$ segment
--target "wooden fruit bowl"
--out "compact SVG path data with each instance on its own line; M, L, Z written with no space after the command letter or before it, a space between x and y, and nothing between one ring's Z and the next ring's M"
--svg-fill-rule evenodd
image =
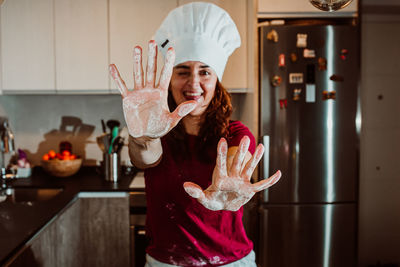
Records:
M58 159L44 160L41 161L41 164L44 170L48 173L53 176L60 177L66 177L71 176L79 171L80 168L82 164L82 159L80 158L76 158L78 159L70 160L62 160Z

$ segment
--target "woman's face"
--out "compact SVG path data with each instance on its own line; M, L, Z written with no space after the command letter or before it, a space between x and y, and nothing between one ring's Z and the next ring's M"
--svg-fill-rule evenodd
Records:
M177 105L189 100L197 100L197 107L189 114L194 116L203 114L214 96L217 80L217 74L207 65L198 61L187 61L174 67L170 85L170 89L173 97Z

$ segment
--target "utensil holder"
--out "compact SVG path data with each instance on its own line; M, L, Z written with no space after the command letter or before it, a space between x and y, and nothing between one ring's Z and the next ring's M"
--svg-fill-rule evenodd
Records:
M114 182L114 183L118 182L121 176L121 167L120 154L118 153L113 153L109 154L104 152L103 156L104 172L104 176L106 181Z

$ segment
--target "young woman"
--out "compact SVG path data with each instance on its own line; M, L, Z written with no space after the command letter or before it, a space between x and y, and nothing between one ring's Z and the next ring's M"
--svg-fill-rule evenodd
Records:
M137 167L145 170L145 175L147 206L147 232L150 238L150 244L147 250L147 266L256 266L252 243L247 237L242 223L243 205L248 202L255 193L271 186L280 179L279 171L268 179L252 184L250 178L264 151L262 144L256 147L254 138L249 129L240 122L230 120L232 109L229 95L220 82L227 59L234 49L240 45L240 38L235 25L227 13L215 5L197 2L188 4L173 10L164 21L155 37L156 41L150 41L149 46L146 77L142 67L142 50L139 46L134 48L134 78L135 90L129 92L115 65L110 65L110 73L117 83L122 95L125 119L130 133L129 150L131 161ZM165 64L156 87L156 70L157 44L165 56Z

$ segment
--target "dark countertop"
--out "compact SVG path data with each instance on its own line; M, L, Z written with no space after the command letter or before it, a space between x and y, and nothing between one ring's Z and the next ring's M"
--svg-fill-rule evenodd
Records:
M14 255L18 251L41 229L61 211L76 200L78 193L83 192L107 192L118 191L122 192L135 191L143 191L143 189L131 189L129 186L135 173L127 174L123 174L118 183L106 182L95 167L82 167L77 174L70 177L63 178L53 177L44 172L41 168L35 168L31 177L16 179L8 183L15 188L21 187L38 188L63 188L61 192L50 200L27 203L14 203L7 200L0 203L0 265L2 265Z

